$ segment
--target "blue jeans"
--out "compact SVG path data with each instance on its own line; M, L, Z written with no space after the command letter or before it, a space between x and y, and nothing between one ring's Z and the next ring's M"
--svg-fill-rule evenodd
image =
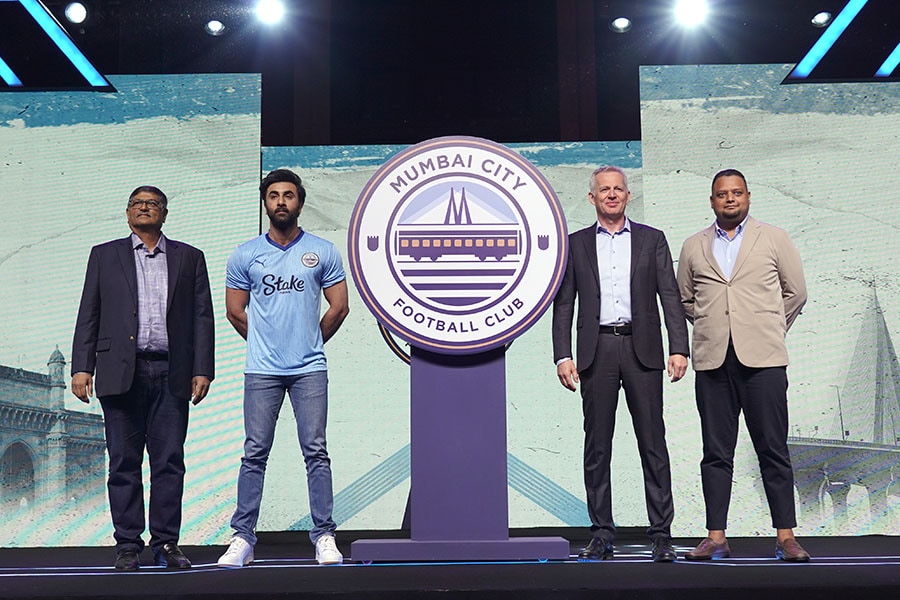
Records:
M310 511L314 527L308 534L313 542L322 534L335 532L336 526L332 518L333 504L332 475L326 446L327 396L327 371L319 371L305 374L284 376L274 375L245 374L244 408L245 442L238 482L237 507L231 521L235 534L254 546L257 540L255 531L258 520L267 461L273 444L276 422L287 390L293 408L300 445L306 466Z

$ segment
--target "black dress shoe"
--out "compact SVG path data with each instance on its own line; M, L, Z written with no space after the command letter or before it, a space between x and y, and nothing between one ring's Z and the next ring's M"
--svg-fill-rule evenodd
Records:
M156 562L158 566L162 566L181 569L187 569L192 567L190 560L186 557L175 543L166 543L160 550L155 553Z
M126 549L117 553L116 561L114 566L116 570L125 571L137 571L140 565L139 554L137 550L133 549Z
M666 537L654 539L651 550L653 562L674 562L677 558L677 554L673 546L670 538Z
M588 545L579 552L578 557L578 561L595 561L612 559L614 551L612 543L606 541L601 538L594 537Z

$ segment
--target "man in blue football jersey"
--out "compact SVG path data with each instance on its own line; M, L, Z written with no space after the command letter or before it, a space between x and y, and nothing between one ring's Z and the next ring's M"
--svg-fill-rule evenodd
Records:
M245 444L238 480L237 506L230 524L235 531L228 549L217 562L220 567L241 567L251 563L268 456L273 445L276 422L286 391L293 407L299 440L306 466L310 510L313 524L310 534L319 564L336 564L343 560L334 538L332 474L326 445L327 369L323 345L336 333L349 311L346 278L339 252L332 243L308 233L297 223L307 195L299 176L289 170L280 169L270 172L260 183L260 197L270 222L269 231L239 246L228 260L226 282L226 308L228 321L247 342L244 399ZM321 313L321 296L329 303L326 312Z

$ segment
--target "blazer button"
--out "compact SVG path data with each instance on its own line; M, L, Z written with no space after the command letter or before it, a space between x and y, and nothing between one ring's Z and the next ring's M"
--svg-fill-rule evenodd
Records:
M134 336L129 336L129 340L132 341L134 341L135 337L134 339Z

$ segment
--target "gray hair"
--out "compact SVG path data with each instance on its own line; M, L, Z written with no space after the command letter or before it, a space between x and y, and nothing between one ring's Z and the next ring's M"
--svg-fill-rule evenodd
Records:
M627 175L623 169L617 166L608 165L606 166L600 166L593 171L590 180L590 184L589 188L591 192L595 191L597 185L596 176L601 173L612 172L620 174L623 178L626 190L628 190L628 184Z

